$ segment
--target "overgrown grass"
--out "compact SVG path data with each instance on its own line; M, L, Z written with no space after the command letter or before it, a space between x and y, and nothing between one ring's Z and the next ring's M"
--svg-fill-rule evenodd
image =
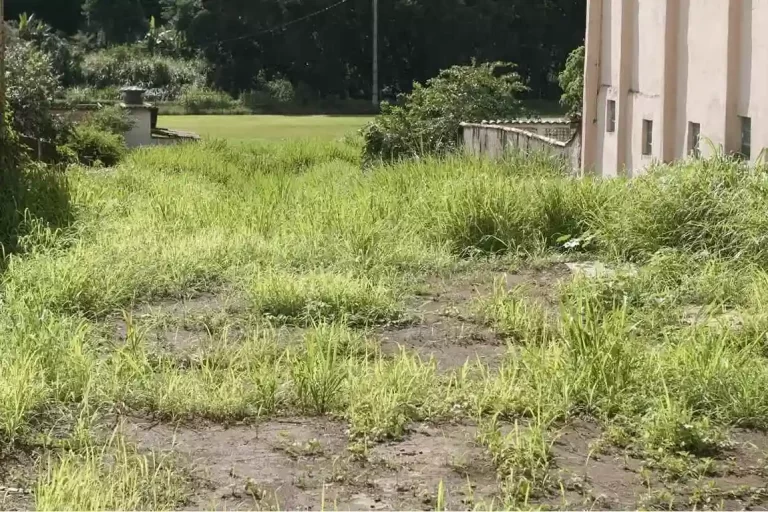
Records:
M234 146L213 141L189 146L138 150L116 169L72 169L49 199L35 198L34 205L56 205L65 190L67 210L58 217L43 208L28 210L17 253L7 256L1 285L0 334L0 442L4 451L38 442L36 435L57 428L64 437L77 435L64 419L88 401L107 411L116 406L169 419L250 420L284 414L329 415L349 422L351 439L364 450L373 442L404 437L413 421L470 418L486 427L480 440L492 455L509 507L523 505L555 484L550 448L559 428L578 415L602 423L609 441L655 461L698 461L724 452L730 427L768 428L768 406L763 393L768 376L768 323L764 310L768 295L765 205L767 171L722 158L683 162L632 181L575 180L565 175L559 163L539 156L513 156L495 163L456 156L405 162L361 172L358 148L344 143L309 142ZM613 263L617 271L595 278L581 277L563 284L555 311L528 301L524 290L505 291L500 282L477 312L511 344L506 358L497 369L472 361L462 368L440 372L435 362L404 350L388 358L378 350L372 330L402 320L420 279L505 258L531 258L576 250ZM40 509L167 508L183 502L183 481L172 464L133 451L123 441L75 444L62 451L46 444L52 458L38 482L36 500ZM240 309L218 321L199 350L186 357L156 350L147 327L128 319L125 340L117 342L104 323L133 304L171 299L200 292L228 295ZM285 343L276 327L296 330L294 343ZM501 427L516 421L518 426L506 433Z
M35 489L36 507L40 510L98 510L121 509L169 510L184 503L189 485L183 474L174 468L173 462L168 456L139 454L120 437L113 437L104 448L88 447L79 452L67 452L56 458L48 461L48 469L40 478Z

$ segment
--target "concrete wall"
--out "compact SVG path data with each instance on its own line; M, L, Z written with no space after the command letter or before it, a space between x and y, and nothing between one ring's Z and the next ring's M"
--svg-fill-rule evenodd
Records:
M671 161L689 154L689 122L701 124L701 136L730 152L738 152L741 146L741 115L752 119L752 161L768 146L768 41L768 0L588 0L586 41L583 170L605 176L641 174L653 161ZM643 155L643 120L653 121L653 146L651 155ZM616 132L606 132L608 99L616 101ZM706 144L701 144L702 153L706 156L709 150Z
M150 108L141 106L137 107L130 106L125 108L127 108L134 122L133 128L125 134L126 145L131 148L153 144L152 136L151 119L152 116Z
M581 131L576 131L569 142L564 142L549 138L513 127L500 125L462 123L462 139L465 152L472 155L493 158L498 158L510 150L533 151L543 151L559 156L566 160L577 173L581 166Z
M505 126L516 128L526 132L541 135L548 138L558 140L562 142L566 142L570 141L574 134L574 130L569 120L551 120L495 123Z
M148 106L125 106L134 122L132 130L125 134L126 145L130 148L154 144L152 136L152 107ZM86 106L79 106L69 109L52 109L52 113L63 117L74 123L81 122L91 112L97 110L96 106L88 105Z

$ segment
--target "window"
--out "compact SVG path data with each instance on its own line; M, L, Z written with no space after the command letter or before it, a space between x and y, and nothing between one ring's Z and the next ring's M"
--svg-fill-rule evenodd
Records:
M691 156L698 158L701 156L700 145L700 129L701 131L700 123L689 122L688 131L688 151Z
M751 118L747 117L741 117L741 155L747 160L751 160Z
M653 147L653 120L643 120L643 132L642 149L642 153L644 156L648 156L652 155Z
M613 100L607 100L607 113L606 132L615 132L616 122L616 102Z

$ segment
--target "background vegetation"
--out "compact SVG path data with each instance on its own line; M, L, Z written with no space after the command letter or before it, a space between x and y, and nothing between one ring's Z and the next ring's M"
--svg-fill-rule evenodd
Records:
M36 0L10 0L8 8L10 20L26 13L34 18L25 35L51 55L65 86L81 85L97 88L125 85L125 81L138 82L157 90L158 98L175 99L186 84L205 85L237 97L244 92L250 94L249 104L294 104L300 105L371 99L371 1L347 0L338 4L324 0L277 1L125 0L63 0L55 2ZM529 97L556 100L559 95L557 76L570 52L582 43L584 35L585 0L549 0L541 3L522 0L481 0L469 4L456 0L393 1L381 3L381 85L384 97L391 99L454 65L468 65L473 58L480 62L515 61L530 90ZM124 59L124 67L114 64Z

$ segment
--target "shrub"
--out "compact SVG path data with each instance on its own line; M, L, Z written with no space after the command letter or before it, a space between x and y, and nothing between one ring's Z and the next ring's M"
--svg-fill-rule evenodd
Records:
M172 100L177 98L187 86L200 86L205 83L205 66L200 61L180 59L158 55L149 55L140 45L115 47L92 54L86 57L83 71L85 82L92 87L100 88L136 85L151 90L153 95L162 100Z
M51 26L32 15L22 14L19 19L16 33L21 40L30 42L39 50L46 54L50 59L53 71L64 86L70 86L82 80L82 63L84 58L83 53L62 34L55 32Z
M268 92L259 90L254 90L250 91L245 91L240 94L239 101L244 107L254 111L256 111L268 106L272 103L272 98Z
M257 110L279 105L287 105L296 103L297 97L297 90L289 80L279 75L271 79L267 79L263 70L259 72L257 79L258 89L249 91L242 92L240 96L240 101L242 105L251 110Z
M205 88L190 88L185 90L179 99L179 101L186 112L192 114L198 114L212 110L228 110L236 108L239 103L225 92L213 90Z
M114 101L118 101L121 95L118 87L114 86L99 89L88 86L78 86L63 91L59 98L61 98L69 105L85 104L97 102Z
M285 78L279 77L269 81L265 84L265 88L269 93L272 99L280 103L289 103L295 101L295 91L291 82Z
M127 152L124 136L103 131L95 127L84 124L75 127L66 148L76 154L80 163L87 165L98 165L113 166L120 162Z
M580 118L583 105L583 101L585 54L585 47L582 46L572 51L568 58L564 69L558 76L559 85L563 91L560 102L562 106L568 109L568 116L572 118Z
M625 259L644 261L659 250L666 248L677 248L694 253L703 252L745 260L753 258L763 262L768 261L768 252L765 245L768 223L760 211L768 193L766 168L751 170L743 163L722 154L707 160L680 162L655 169L645 175L626 183L616 182L617 192L612 197L603 215L595 218L593 225L603 250Z
M116 135L123 135L134 127L134 122L131 118L127 110L117 105L105 106L88 114L83 121L82 124L92 128Z
M13 128L17 133L38 138L55 138L56 132L56 122L50 112L51 103L55 91L58 84L53 72L49 56L34 47L32 43L22 41L18 39L11 39L6 57L7 75L7 100L9 109L13 112Z
M462 121L478 121L484 118L517 117L523 110L517 95L526 90L512 64L495 62L465 66L457 66L441 71L437 77L429 80L425 86L415 83L412 94L400 97L402 105L383 104L381 115L364 129L364 159L368 162L381 159L386 161L428 153L444 153L457 147L459 127Z

